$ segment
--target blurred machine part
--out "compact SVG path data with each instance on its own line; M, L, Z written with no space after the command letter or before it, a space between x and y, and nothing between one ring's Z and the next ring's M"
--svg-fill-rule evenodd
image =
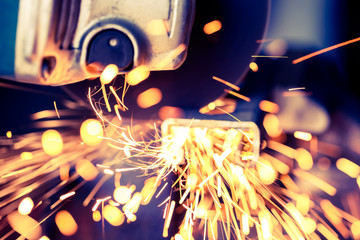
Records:
M7 23L0 27L1 38L0 43L4 51L0 59L0 75L17 81L45 85L61 85L81 81L85 79L97 77L107 64L116 64L122 74L140 65L145 65L151 70L171 70L179 67L185 58L194 16L194 0L175 1L149 1L145 0L137 1L126 0L116 1L85 0L81 1L73 0L55 0L51 1L35 0L21 0L17 1L5 0L0 3L1 21ZM174 51L179 47L182 49L181 53L174 55Z

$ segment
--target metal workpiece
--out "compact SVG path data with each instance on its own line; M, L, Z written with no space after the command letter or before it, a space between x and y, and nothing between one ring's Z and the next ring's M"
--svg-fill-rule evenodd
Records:
M111 63L117 65L121 73L125 73L140 65L147 65L150 70L172 70L177 68L185 61L195 10L195 0L180 1L176 0L140 0L136 1L128 0L111 0L107 1L95 0L55 0L51 1L41 0L19 0L19 6L15 53L15 81L46 85L61 85L81 81L85 79L98 77L105 66Z

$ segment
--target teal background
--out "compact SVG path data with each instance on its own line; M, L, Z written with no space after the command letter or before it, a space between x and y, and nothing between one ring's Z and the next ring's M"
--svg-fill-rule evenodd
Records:
M0 3L0 63L0 76L9 77L13 77L15 69L14 70L15 58L15 47L16 37L17 21L18 15L19 1L15 0L1 0Z

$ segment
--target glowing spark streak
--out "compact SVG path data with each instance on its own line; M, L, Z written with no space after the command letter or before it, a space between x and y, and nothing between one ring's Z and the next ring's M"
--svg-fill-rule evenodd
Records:
M175 202L176 201L172 200L170 206L168 214L165 221L165 225L164 228L167 229L169 228L171 220L175 207Z
M128 110L128 109L123 102L119 97L116 92L114 88L112 87L114 86L110 86L109 88L111 92L112 92L116 99L118 103L122 106L124 110Z
M204 231L203 236L203 240L207 239L206 238L206 232L207 228L206 230L207 226L207 214L206 212L205 218Z
M104 168L109 168L111 167L99 164L96 164L97 167Z
M99 117L102 121L107 123L112 126L118 129L122 129L124 128L117 126L119 125L116 125L109 121L105 118L99 113L94 105L94 104L91 97L92 97L91 92L91 88L89 88L88 91L88 98L91 106L95 113L96 113L97 117Z
M214 230L213 229L211 220L209 220L209 223L212 235L213 238L211 239L217 239L215 237Z
M306 141L310 141L312 138L312 137L311 133L298 131L295 131L294 133L294 137L295 137L302 140Z
M168 184L168 182L166 182L163 186L158 193L155 198L158 198L159 196L163 191Z
M262 157L271 162L271 164L276 170L282 174L288 174L290 170L289 166L283 162L276 158L266 153L262 153L261 156Z
M108 112L111 112L111 108L108 100L106 91L105 86L106 85L102 83L101 86L102 91L104 99Z
M115 172L121 172L132 171L142 169L139 167L136 167L132 168L125 168L115 169Z
M294 88L289 88L288 91L294 91L301 90L305 90L305 87L296 87Z
M248 217L247 216L243 214L242 217L242 232L245 234L243 235L248 235L250 232Z
M199 185L199 188L202 188L205 183L210 179L216 175L218 172L219 174L219 169L216 170L202 181Z
M215 76L211 77L215 80L220 82L236 90L236 91L240 91L240 88L237 86L227 81L222 79Z
M251 57L259 58L259 57L274 58L288 58L288 56L274 55L252 55Z
M359 165L358 165L353 162L349 160L344 158L339 158L336 163L336 167L341 171L353 178L357 178L358 177L360 173L360 169Z
M317 227L317 229L326 239L331 240L338 240L338 237L334 235L333 234L331 231L322 224L318 224Z
M170 197L169 195L163 202L158 205L158 207L159 207L163 205L168 201L169 201Z
M106 174L110 175L114 175L114 171L109 169L104 169L103 173L104 172Z
M248 102L252 101L251 100L250 98L243 95L230 90L224 89L225 92L239 98Z
M120 121L122 121L122 118L119 112L119 105L115 104L117 105L114 105L114 109L117 116Z
M315 176L310 173L298 169L294 169L293 173L298 177L306 181L307 181L317 187L331 196L333 196L335 195L337 191L336 188L335 188L326 182L319 178Z
M95 186L84 201L83 204L84 207L87 207L91 200L94 196L96 193L106 181L111 176L109 175L104 175Z
M58 118L60 118L60 116L57 108L56 101L52 102L54 103L54 107Z
M185 199L189 193L191 189L192 188L188 187L185 192L181 199L180 198L179 204L184 204L182 203L186 200Z
M190 162L189 162L183 171L179 176L175 182L171 187L172 188L176 185L181 178L185 173L190 165Z
M62 200L64 200L74 195L75 195L75 191L71 192L70 192L66 194L62 195L61 195L59 199Z
M92 209L93 212L97 210L98 206L100 205L102 201L97 200Z
M337 44L334 45L317 51L304 56L299 58L292 61L293 64L296 64L303 61L313 57L321 54L335 49L341 47L355 42L360 41L360 37L350 40Z
M219 198L220 198L222 194L221 189L221 176L218 175L217 178L217 194Z
M271 140L269 140L268 143L268 148L269 148L283 154L284 155L290 158L294 158L296 150L290 147L275 141Z

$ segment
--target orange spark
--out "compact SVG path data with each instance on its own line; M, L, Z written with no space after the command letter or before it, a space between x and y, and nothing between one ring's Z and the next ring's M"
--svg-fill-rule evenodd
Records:
M294 133L294 137L305 141L309 141L313 138L312 137L311 133L299 131L295 131Z
M263 124L266 131L270 137L275 138L280 136L282 132L282 129L281 129L279 120L277 116L273 114L266 114L263 120Z
M337 191L336 188L335 188L323 180L308 172L298 169L294 169L293 173L298 177L312 184L317 187L331 196L333 196L335 195Z
M7 139L8 138L12 138L12 132L11 131L7 131L6 134Z
M48 155L53 156L59 155L62 152L63 148L63 143L62 138L59 132L55 130L48 130L44 132L41 139L43 149Z
M353 162L349 160L344 158L339 158L336 163L336 167L341 171L347 174L348 175L353 178L357 178L359 176L360 172L360 168L358 165Z
M258 69L258 65L254 62L252 62L249 64L249 68L254 72L257 72L259 68Z
M321 54L335 49L341 47L355 42L360 41L360 37L350 40L337 44L334 45L317 51L304 56L299 58L292 61L293 64L296 64L313 57Z
M237 91L240 91L240 88L237 86L227 81L215 76L211 77L215 80L220 82L232 88Z
M243 95L227 89L224 89L225 92L239 98L248 102L252 101L251 100L250 98Z
M145 80L149 77L150 73L150 70L148 66L144 65L140 65L129 72L125 77L126 82L130 85L133 86L134 86Z
M122 211L116 207L111 205L106 205L103 209L103 215L106 220L112 225L115 226L119 226L123 223L125 219L124 215Z
M105 85L108 84L117 76L118 72L118 67L114 64L108 64L110 65L106 66L102 73L101 72L100 79L101 83Z
M101 219L101 215L100 211L97 210L93 212L92 217L95 222L99 222Z
M203 30L205 34L210 35L218 31L222 28L222 25L220 21L218 20L214 20L204 25Z
M60 116L57 108L56 101L54 101L54 107L58 118L60 118Z
M76 171L84 180L89 181L90 181L96 178L97 174L97 169L89 160L83 159L79 159L81 160L78 160L75 167Z
M80 128L80 135L82 140L86 145L91 146L95 146L101 143L104 134L102 125L98 120L94 119L86 119L82 124Z
M67 211L66 210L62 210L58 212L55 217L55 222L61 233L66 236L70 236L74 235L77 231L78 227L74 219L71 214Z
M279 105L273 102L266 100L261 100L259 104L259 108L263 111L275 114L276 113L278 113L280 108L279 109Z
M34 202L33 201L30 197L27 197L23 199L20 203L18 209L19 213L23 215L27 215L30 214L34 206Z
M139 94L137 98L137 103L139 107L144 108L148 108L157 104L162 100L162 93L160 89L156 88L151 88Z

